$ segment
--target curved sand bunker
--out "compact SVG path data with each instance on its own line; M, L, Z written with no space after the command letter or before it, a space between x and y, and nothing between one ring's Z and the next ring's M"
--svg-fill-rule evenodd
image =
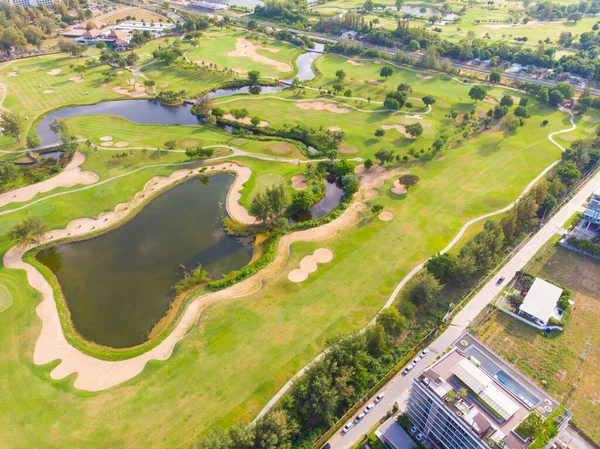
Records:
M336 104L330 103L326 103L319 101L315 102L307 102L297 103L297 107L304 110L310 110L312 109L320 111L324 110L329 111L335 113L348 113L349 109L337 106Z
M407 187L400 183L400 182L397 178L394 182L394 187L390 188L391 192L397 195L403 195L407 193Z
M406 129L404 125L396 124L394 125L382 125L382 129L385 130L395 129L406 137L410 139L415 139L417 138L413 136L407 132L406 133Z
M49 94L54 93L54 89L46 89L44 90L43 91L44 94Z
M288 72L292 70L292 66L286 63L269 58L269 57L258 54L256 50L262 50L274 53L279 53L280 49L265 47L253 43L243 38L238 38L236 41L236 49L227 53L228 56L233 57L248 57L257 62L275 67L279 71L284 72Z
M317 270L317 263L329 263L333 258L333 254L331 250L327 248L319 248L311 255L306 256L301 260L299 269L292 270L288 275L288 279L293 282L300 283L307 279L309 275Z
M294 190L301 191L306 189L307 185L305 181L305 175L296 175L291 178L292 183L292 187Z
M47 180L0 194L0 207L13 202L22 202L30 200L39 194L47 192L59 187L71 187L80 184L87 185L95 183L99 180L99 176L95 172L81 170L80 165L82 165L86 158L85 154L76 151L71 161L62 172Z
M104 136L99 138L100 141L112 141L113 139L113 137L111 136Z
M114 142L110 141L106 141L102 143L101 142L101 146L106 147L113 146L114 144Z
M337 126L332 126L328 128L328 131L332 131L333 132L337 131L341 131L341 128Z
M113 145L116 147L121 147L119 148L125 147L129 145L129 142L123 141L119 142L118 142Z
M52 76L55 76L61 73L62 71L62 69L53 69L45 73Z
M382 211L378 216L379 219L383 221L388 221L392 220L394 216L392 212L388 211Z
M68 80L73 82L76 83L82 83L86 80L81 76L75 76L68 78Z
M246 117L242 119L236 119L233 115L229 114L226 114L222 117L227 120L236 121L240 123L248 125L252 125L251 118L252 117ZM260 120L260 123L256 126L261 127L265 127L269 126L269 122L264 120Z
M364 64L351 59L347 60L347 62L348 63L355 66L363 66Z
M128 87L114 87L113 90L114 92L134 98L141 97L146 95L146 89L143 84L135 79L132 78L127 81Z
M434 77L430 75L424 75L420 73L417 73L416 76L417 78L424 79L433 79Z

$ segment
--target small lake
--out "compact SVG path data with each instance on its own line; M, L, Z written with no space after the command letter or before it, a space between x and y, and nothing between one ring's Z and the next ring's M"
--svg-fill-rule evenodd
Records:
M87 340L115 348L126 348L143 343L154 326L168 311L173 297L172 287L182 277L180 266L194 268L201 263L212 279L220 278L224 274L245 266L251 259L251 247L226 234L221 224L225 212L220 204L225 202L228 190L234 179L232 175L220 174L209 177L194 178L167 191L150 202L132 220L113 231L85 241L61 244L39 253L37 259L50 268L58 279L67 302L75 328Z
M432 7L424 7L405 5L400 8L400 12L407 13L419 17L429 17L434 15L439 16L445 21L451 21L459 17L455 14L446 14L442 13L439 9ZM385 10L386 9L394 11L398 9L394 6L386 6Z
M326 192L323 198L319 202L307 209L300 210L293 214L288 220L289 224L293 224L323 217L340 204L341 199L344 193L342 188L336 180L335 176L330 176L326 178Z

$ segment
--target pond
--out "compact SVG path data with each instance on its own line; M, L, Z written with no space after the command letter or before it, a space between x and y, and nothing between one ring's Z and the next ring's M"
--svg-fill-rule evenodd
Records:
M290 224L293 224L323 217L340 204L341 199L344 193L339 180L334 176L329 175L326 179L326 192L324 196L320 201L309 208L300 210L293 214L288 220Z
M220 174L210 177L196 178L183 183L162 194L150 202L129 222L110 232L85 241L61 244L39 253L37 257L39 261L49 267L58 279L71 314L73 325L84 339L109 347L124 348L142 344L154 326L168 311L173 298L172 288L182 275L180 265L191 269L201 263L213 280L244 266L251 260L251 247L226 234L220 222L225 213L221 205L225 202L228 190L234 179L232 175Z
M438 9L433 7L424 7L408 5L405 5L400 8L400 12L406 13L410 14L414 16L421 17L439 16L445 21L452 21L458 17L456 14L448 13L447 15ZM394 6L387 6L386 9L397 11L397 8Z

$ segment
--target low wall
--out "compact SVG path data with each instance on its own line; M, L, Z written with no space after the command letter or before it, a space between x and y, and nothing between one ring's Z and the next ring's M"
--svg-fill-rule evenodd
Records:
M557 330L563 331L564 329L562 327L558 326L540 326L518 315L503 307L498 307L498 311L499 310L508 315L530 326L540 330L545 331L546 329Z
M562 241L561 241L557 244L562 247L573 251L586 256L600 261L600 256L596 256L584 251L567 244Z

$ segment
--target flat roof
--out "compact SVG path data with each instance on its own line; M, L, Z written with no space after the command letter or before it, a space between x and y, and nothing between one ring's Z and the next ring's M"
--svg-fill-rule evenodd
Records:
M556 305L563 291L562 289L548 282L538 278L533 283L522 304L518 309L545 322L547 322L555 313Z
M417 446L413 440L399 424L395 420L395 416L389 419L376 430L376 435L382 442L386 442L395 449L411 449Z

